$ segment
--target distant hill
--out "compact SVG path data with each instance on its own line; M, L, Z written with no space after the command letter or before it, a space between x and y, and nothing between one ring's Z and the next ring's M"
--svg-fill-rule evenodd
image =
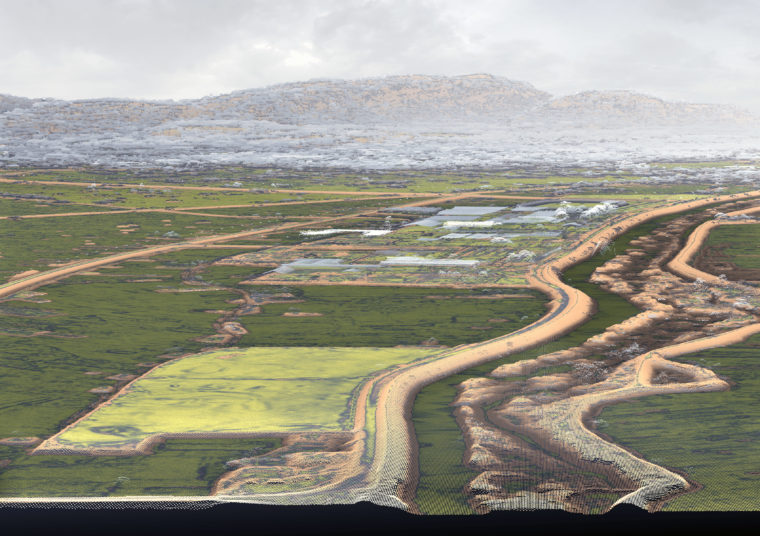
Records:
M90 127L97 121L99 130L106 125L118 129L137 123L144 127L152 127L175 120L247 120L270 121L286 124L321 123L384 123L474 121L507 121L548 101L551 96L528 84L488 75L474 75L451 77L409 75L355 80L318 80L277 85L188 101L136 101L117 99L101 99L70 101L29 99L8 96L0 100L0 113L16 109L11 120L11 125L18 125L17 121L28 121L41 126L43 131L53 132L77 130ZM37 103L33 110L28 109L33 103Z
M6 116L12 126L28 121L49 132L76 131L86 123L88 128L120 130L127 126L153 127L176 120L247 120L270 121L287 124L353 123L357 124L426 122L445 123L454 121L500 123L543 120L582 125L589 123L598 126L623 123L665 125L711 122L744 123L757 119L748 112L724 105L669 102L655 97L629 91L589 91L557 98L526 83L486 74L475 74L453 77L413 75L347 80L316 80L283 84L184 101L143 101L119 99L99 99L68 101L26 98L0 95L0 117Z
M285 84L201 99L196 106L213 112L216 117L223 116L265 119L280 122L346 122L351 123L429 121L490 121L507 120L543 104L550 99L550 94L536 89L530 84L484 74L452 77L412 75L352 80L319 80Z
M19 108L27 108L33 105L34 101L30 99L22 97L18 97L9 95L0 94L0 114L12 110Z
M717 128L725 132L760 125L760 121L748 112L726 105L671 102L630 91L589 91L557 98L529 84L486 74L458 76L407 75L353 80L315 80L282 84L184 101L147 101L123 99L95 99L68 101L0 95L0 166L17 163L55 165L85 164L182 166L191 163L249 163L257 165L378 165L386 166L449 165L475 165L524 158L548 158L550 146L566 148L554 152L552 158L584 159L589 155L586 142L593 139L604 147L593 151L594 159L633 150L626 140L626 127L645 129L679 127L682 144L676 151L680 156L690 151L682 134L698 131L709 140ZM573 141L558 130L586 138ZM608 133L593 138L592 132L602 129ZM662 142L653 143L651 150L661 151ZM654 139L646 134L638 140Z
M564 124L581 126L662 125L672 126L696 123L707 123L744 124L758 120L748 112L732 106L725 105L670 102L651 96L630 91L587 91L563 97L552 99L537 111L536 115L542 118L560 122Z

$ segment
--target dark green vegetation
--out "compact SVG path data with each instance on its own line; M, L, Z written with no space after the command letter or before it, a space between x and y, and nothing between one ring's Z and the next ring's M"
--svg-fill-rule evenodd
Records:
M654 196L663 195L695 194L699 191L704 192L707 185L695 183L678 183L656 184L649 184L637 182L631 182L631 184L616 188L619 193L638 195L650 195ZM731 185L725 189L715 193L712 195L723 195L729 193L736 193L753 190L752 185Z
M14 274L31 269L43 271L49 269L48 264L92 258L140 248L178 242L198 236L232 233L274 224L269 220L246 220L214 218L206 219L198 216L162 213L123 213L107 215L75 216L70 217L14 220L0 220L0 252L3 256L0 266L0 282ZM133 232L123 233L119 225L133 225Z
M194 207L248 204L302 200L330 199L336 197L328 193L303 194L286 192L250 191L243 188L232 188L224 190L173 189L170 185L165 188L150 188L133 185L127 187L101 186L94 188L78 185L40 184L31 181L27 183L23 182L4 183L0 184L0 191L9 194L28 194L41 195L56 201L90 204L92 210L98 210L103 207L165 209L178 209L182 207Z
M89 389L106 386L119 388L126 380L107 379L114 374L140 374L156 362L211 345L196 340L213 333L221 310L232 311L242 291L265 294L287 291L295 295L289 303L261 305L262 312L237 318L250 330L239 345L337 345L458 344L483 340L514 330L540 317L544 310L542 297L482 301L464 296L504 290L395 289L388 287L285 287L238 285L243 280L269 268L207 265L213 260L247 250L205 248L172 252L143 261L125 262L118 269L99 268L100 275L77 276L39 289L48 303L7 301L0 304L0 364L0 437L37 435L46 438L101 399ZM432 172L371 173L367 177L338 171L277 172L263 169L230 169L188 173L58 170L38 173L32 178L92 182L166 184L166 189L85 187L72 185L0 184L0 191L23 195L31 193L50 196L49 205L0 199L0 215L113 210L133 207L172 208L332 199L331 203L297 204L199 210L209 217L168 212L0 221L0 282L12 274L29 269L46 270L47 264L101 256L136 248L177 242L204 234L219 234L280 224L293 216L328 217L407 203L411 198L344 200L348 194L269 192L271 188L355 189L382 195L384 191L417 192L487 191L486 183L518 195L554 194L555 183L589 182L585 191L600 196L600 177L570 176L548 177L534 173ZM277 446L252 440L170 440L153 455L131 457L27 456L22 448L0 447L0 496L37 495L205 494L222 471L224 461ZM462 465L462 435L447 406L455 397L455 386L465 378L487 374L499 361L429 386L417 399L414 418L421 444L421 482L418 499L423 512L470 513L461 489L474 474ZM574 345L635 311L630 305L583 282L604 257L577 266L566 277L598 300L600 309L593 320L572 334L542 348L501 360L511 362ZM630 176L605 177L618 182L615 192L652 194L688 192L702 186L623 184ZM280 245L322 239L302 236L297 228L235 241L240 244ZM371 217L324 223L321 227L379 228L385 223L385 212ZM155 291L200 288L183 285L182 278L235 289L181 293ZM173 184L222 186L239 179L244 187L225 191L178 190ZM517 200L474 198L449 205L512 205ZM323 316L281 316L300 312L316 312ZM138 224L126 235L116 225ZM251 219L224 218L219 215L259 216ZM429 295L449 295L449 299L428 299ZM394 225L409 216L393 215ZM625 239L616 242L618 251L626 247ZM163 237L170 230L180 235ZM546 476L535 470L536 480Z
M639 181L642 177L623 171L611 172L599 169L580 168L548 171L544 167L504 170L460 169L455 172L436 170L368 171L360 173L337 169L301 170L287 170L230 166L217 169L174 171L150 170L104 170L96 168L83 169L31 170L21 178L32 182L44 180L75 182L137 185L142 182L163 187L146 198L140 191L133 195L129 188L122 194L109 193L101 199L120 195L125 198L115 201L123 206L150 206L163 207L178 203L191 206L233 204L229 199L246 199L236 204L254 203L244 196L256 194L260 199L269 201L290 198L315 199L319 196L346 197L336 192L347 190L378 193L442 193L503 191L518 196L552 193L558 188L572 187L572 194L599 193L600 187L610 194L671 194L696 192L715 186L714 178L708 174L702 178L690 172L688 178L653 184ZM738 161L737 162L669 163L657 164L656 168L707 168L731 165L752 166L756 162ZM177 185L192 186L228 187L238 183L232 192L183 192L173 187ZM752 189L753 185L723 183L723 193ZM270 193L271 189L320 190L326 194L301 194L294 192ZM214 202L205 202L205 196L219 196ZM140 195L136 199L129 196Z
M107 207L102 207L83 205L79 205L71 203L49 204L42 202L3 198L2 195L2 185L0 185L0 216L10 216L65 213L78 212L110 211L115 209Z
M280 446L280 439L170 439L156 446L152 455L123 457L109 456L24 456L21 447L0 447L0 458L19 460L0 474L0 497L34 497L160 495L187 496L208 495L214 483L225 471L225 462L240 458L261 455Z
M105 379L114 374L139 374L147 370L138 364L155 362L159 355L195 352L205 346L194 338L214 334L212 324L218 316L204 311L229 307L225 300L236 298L236 294L227 291L180 293L157 293L158 288L180 287L179 271L144 263L125 263L120 270L102 270L103 276L77 276L43 288L50 303L5 302L1 304L28 311L45 310L49 316L0 316L1 332L13 333L17 336L0 335L0 436L48 436L57 431L66 420L98 400L98 395L89 393L88 389L114 385L116 381ZM128 281L155 278L161 281L135 282ZM84 375L89 371L99 371L100 375ZM50 332L39 336L28 336L37 332Z
M164 356L195 352L204 347L194 338L215 333L211 325L218 315L203 311L230 307L225 301L238 296L230 292L157 293L157 289L181 287L181 268L173 268L158 262L127 262L117 269L101 268L102 276L78 276L41 288L48 303L6 301L0 305L15 315L0 315L1 330L22 332L49 331L49 335L30 337L0 335L0 437L49 436L100 399L88 389L124 384L107 377L118 374L141 374ZM223 462L239 456L235 451L260 444L255 441L170 441L169 446L154 457L116 458L57 456L28 457L21 448L0 447L4 468L0 474L0 494L7 495L124 494L157 493L206 494L210 484L223 470ZM152 282L129 282L140 279L160 279ZM100 372L93 376L84 372Z
M230 265L212 265L204 267L196 273L196 278L215 286L236 287L240 282L251 278L264 272L272 270L272 267L258 267Z
M311 229L322 229L330 227L337 228L345 228L349 225L347 221L336 221L315 225L311 225L289 230L283 230L264 233L253 236L243 239L235 239L233 244L244 245L277 246L284 246L311 242L319 240L325 240L326 237L322 235L302 235L300 231ZM355 226L358 228L369 228L369 224Z
M470 378L485 376L499 365L537 357L543 354L577 346L592 336L602 332L609 326L638 313L638 309L617 295L605 291L587 280L596 268L619 253L624 252L631 240L650 233L659 226L682 214L660 218L641 225L619 237L608 250L569 269L563 274L564 280L569 284L581 290L594 299L597 305L597 311L591 319L567 335L551 343L470 369L423 388L415 400L412 416L419 445L420 480L415 501L423 513L436 514L461 514L474 513L467 503L463 487L478 474L463 465L465 445L461 430L453 417L450 405L456 397L457 385ZM528 472L536 474L536 483L544 478L537 467Z
M570 170L564 175L549 175L543 170L513 170L508 172L481 170L459 170L455 173L431 170L381 171L367 171L359 173L337 169L303 170L286 170L234 167L226 167L214 170L185 171L181 173L156 170L137 171L133 170L100 170L96 168L81 170L68 169L32 171L22 179L31 181L42 180L81 182L94 182L110 184L137 184L141 182L165 185L168 190L178 184L200 186L224 186L236 182L241 183L240 193L247 189L268 190L273 188L336 191L350 190L382 193L386 191L403 192L432 192L486 191L493 189L518 187L522 190L547 188L547 184L573 183L582 180L588 182L627 180L632 177L624 173L589 178L586 169ZM290 197L295 194L284 194Z
M333 228L356 229L384 229L387 222L393 225L408 222L413 218L395 216L389 213L387 214L378 214L345 219L312 225L303 228L306 229L322 229Z
M210 247L191 249L185 249L151 256L150 260L157 262L164 266L182 268L190 268L202 265L207 265L212 262L221 258L237 255L243 253L249 252L249 249L218 248Z
M458 199L454 201L443 203L433 205L443 209L450 209L459 206L478 206L501 207L512 207L527 201L525 200L504 198L482 197L473 197L469 198Z
M760 356L760 336L756 335L744 342L727 347L711 349L673 359L709 368L733 384L730 390L721 392L652 396L607 407L601 414L600 432L610 436L612 440L639 453L647 460L676 470L704 487L700 490L677 497L664 506L666 510L703 510L716 511L757 510L760 485Z
M265 206L237 207L212 209L202 209L205 213L216 214L269 217L282 216L335 216L360 212L410 203L423 201L425 198L390 197L379 199L370 198L366 199L361 198L345 201L310 203L299 203Z
M705 245L710 246L719 244L723 246L723 254L727 256L732 263L741 268L746 268L760 270L760 228L760 224L750 224L746 225L738 225L720 226L712 230Z
M452 346L489 339L521 327L541 317L545 311L543 295L534 291L523 291L527 298L483 299L468 297L504 293L503 289L441 289L347 286L312 286L279 288L270 286L244 286L252 294L283 291L292 293L301 303L264 304L260 314L242 316L238 319L250 332L239 341L242 346L372 346L378 347L427 344ZM287 312L319 313L323 316L282 317ZM489 323L489 319L506 319L506 322ZM427 296L444 296L448 299L435 299Z
M711 230L703 246L695 259L694 264L701 269L716 274L725 273L728 278L734 280L742 279L753 280L760 279L760 235L760 224L745 224L743 225L727 225L719 226Z

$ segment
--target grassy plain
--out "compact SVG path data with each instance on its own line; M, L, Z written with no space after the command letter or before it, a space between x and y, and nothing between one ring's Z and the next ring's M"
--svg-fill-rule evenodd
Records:
M201 271L196 275L205 282L215 286L235 287L243 281L267 271L272 270L272 267L258 267L246 266L224 265L208 265L203 267Z
M23 271L33 269L42 271L48 269L49 264L97 257L159 244L177 242L198 236L231 233L274 224L272 220L205 219L201 216L177 214L143 213L123 213L106 215L74 216L63 218L30 219L17 221L0 220L0 253L3 257L0 266L0 280ZM177 237L164 235L171 231L177 233ZM122 226L131 226L132 231L122 232L131 228Z
M0 216L17 216L22 215L53 214L79 212L87 212L117 210L109 207L95 207L87 205L81 205L72 203L48 204L43 201L38 202L26 200L10 199L0 197ZM0 186L0 193L2 190L2 186Z
M63 422L100 398L89 389L115 385L116 381L105 379L117 374L139 374L147 370L138 364L153 362L162 354L196 352L204 346L194 338L213 334L212 323L219 316L204 311L229 307L226 300L238 297L230 292L156 293L156 289L180 285L179 272L163 269L135 269L132 263L126 264L120 272L107 277L75 276L57 284L44 287L45 296L39 296L50 303L3 302L4 307L12 306L17 314L0 316L0 426L0 437L17 436L47 436L58 430ZM162 279L156 282L129 283L132 278L143 279L151 276ZM43 311L42 315L18 316L19 310L28 314ZM101 372L97 375L86 375L85 372ZM30 336L39 332L50 332L37 336Z
M309 203L298 203L267 206L237 207L210 209L202 209L203 212L211 214L240 215L245 216L254 215L263 217L284 216L319 216L348 214L370 209L378 209L415 202L425 201L427 198L411 197L386 197L381 199L363 199L343 200L331 202Z
M92 205L93 210L100 206L125 208L168 209L179 209L187 207L251 204L302 200L341 199L346 196L338 196L328 193L311 193L307 194L284 192L250 192L244 188L225 190L198 190L172 189L171 185L160 189L135 187L122 187L105 185L94 188L76 185L38 184L31 181L27 182L0 183L0 192L15 194L33 194L47 196L59 201Z
M461 289L343 286L291 286L283 287L244 285L249 292L271 293L281 290L292 293L301 303L282 303L264 304L260 314L243 316L238 319L250 333L239 341L242 346L280 345L293 346L373 346L418 345L434 339L431 343L449 346L479 341L509 332L537 319L545 313L545 299L539 292L523 289L509 290L509 294L526 298L485 299L472 297L504 294L504 289ZM283 313L317 313L322 316L283 317Z
M674 360L709 368L733 384L729 391L710 393L653 396L618 404L605 408L601 415L600 431L609 436L617 443L632 449L654 463L675 469L703 487L697 491L677 497L665 505L665 510L718 511L758 510L757 493L760 483L760 426L760 353L760 336L755 336L742 343L679 357Z
M147 262L156 262L167 267L178 268L192 268L203 264L207 265L214 261L224 257L227 257L251 251L247 249L217 248L211 247L191 249L185 249L151 256ZM149 266L145 262L136 261L144 266Z
M177 184L200 186L223 186L234 181L240 182L247 188L267 189L272 188L321 190L326 192L348 190L362 191L432 193L464 191L487 191L493 189L530 186L534 185L539 187L570 184L580 181L591 183L603 183L607 181L625 181L636 177L626 173L617 173L589 176L586 169L569 170L566 174L555 174L525 170L497 171L480 170L451 173L431 170L366 172L359 173L336 170L283 171L279 170L231 167L217 170L176 174L157 171L134 173L116 170L105 172L98 170L56 170L34 171L24 176L25 181L48 180L78 182L92 181L113 184L135 184L141 182L165 185L168 189Z
M99 268L100 275L75 276L41 289L40 303L13 300L0 303L0 324L15 335L0 335L0 437L50 436L75 415L100 399L89 389L120 384L107 378L117 374L141 374L147 369L139 364L156 362L158 356L197 352L205 345L194 339L214 333L211 325L220 315L204 311L232 309L226 301L240 296L227 290L180 293L159 293L155 290L183 288L181 273L192 268L206 281L234 286L243 278L261 271L255 267L209 265L213 260L247 250L208 247L161 254L148 259L125 262L115 268ZM266 330L287 335L294 345L348 345L351 325L363 325L365 343L377 346L400 344L393 331L415 308L426 316L404 332L416 343L433 336L454 344L491 337L493 330L469 330L470 325L487 326L490 318L507 316L510 322L494 324L500 334L524 323L516 313L542 315L544 298L486 300L463 298L482 291L439 289L401 289L374 287L367 289L361 307L351 303L362 290L351 287L289 287L305 301L297 304L266 304L261 314L241 318L254 320L252 345L273 340ZM11 461L0 473L0 493L8 496L35 494L39 496L96 493L113 488L112 471L130 477L112 491L127 494L142 488L146 494L167 492L173 485L179 494L186 478L173 469L161 473L152 462L130 462L108 457L28 457L21 448L2 447L0 458ZM208 456L226 457L224 440L199 440L197 449L172 440L162 458L169 469L183 459L189 471L201 471ZM328 321L314 327L313 321L324 317L282 317L292 307L321 310ZM450 305L467 306L467 313L451 323ZM244 285L236 288L273 293L278 287ZM50 331L48 336L18 336L40 331ZM426 299L430 294L447 295L448 299ZM153 485L153 479L174 482Z
M2 183L0 191L42 194L71 203L44 207L29 202L0 200L4 215L34 212L107 210L111 207L172 208L326 199L332 203L208 210L209 217L174 214L121 214L0 222L0 279L29 268L42 270L50 263L92 257L126 249L284 222L288 216L328 215L397 204L409 199L348 201L336 191L347 189L369 192L445 192L504 188L517 195L532 195L581 180L589 182L588 195L615 199L618 194L598 193L605 179L626 182L636 177L539 176L528 173L432 173L398 172L362 175L338 172L288 172L284 176L264 170L232 168L194 174L66 170L39 172L29 179L93 182L167 184L160 190ZM157 294L160 288L180 289L180 272L239 251L209 248L164 254L143 262L126 262L118 269L100 268L101 276L79 276L39 289L48 303L10 301L0 304L0 323L10 334L0 334L0 436L49 436L100 398L88 389L122 385L108 376L141 373L161 356L197 352L205 345L194 339L214 333L211 325L239 294L227 290ZM544 314L543 298L487 300L465 297L483 291L413 288L288 286L301 303L263 304L261 314L238 317L249 331L240 345L300 347L285 358L286 348L262 366L300 374L265 385L245 367L248 386L272 391L260 401L281 401L279 423L307 417L326 427L342 427L349 421L351 390L372 370L436 350L420 348L391 348L398 344L415 344L432 339L447 346L482 340L517 329ZM22 448L0 447L0 493L5 495L205 494L227 460L245 455L251 447L267 450L269 442L226 440L170 440L152 456L125 458L65 456L27 456ZM429 386L415 403L414 423L420 437L422 478L417 500L424 511L443 513L469 512L461 489L474 474L462 466L463 440L449 408L457 384L468 377L481 375L501 363L493 363ZM217 367L204 379L187 380L187 369L132 394L149 396L114 416L114 423L138 420L160 429L188 424L193 393L210 393L220 403L215 414L232 420L236 410L218 388L228 379L224 367ZM625 302L600 295L595 286L579 282L589 276L582 264L565 275L599 301L600 311L585 327L550 345L506 359L511 362L576 344L613 322L637 312ZM368 362L346 358L341 375L333 379L309 375L314 363L304 358L332 351L330 346L344 346L342 352L364 352L356 346L387 347L370 351L396 357ZM197 271L203 280L261 293L273 293L278 287L236 286L248 274L257 274L261 268L210 266ZM694 197L683 187L639 187L635 182L615 191L636 201L640 192L654 198ZM311 241L294 230L251 239L250 243L271 245ZM193 191L171 188L176 183L218 186L239 178L245 186L237 191ZM170 418L154 400L177 394L183 408ZM311 398L313 415L295 416L294 391ZM91 436L117 443L126 439L114 428ZM273 188L324 189L320 194L263 191ZM381 218L342 222L340 226L380 225ZM256 219L215 218L212 213L263 216ZM401 245L420 244L413 232L404 243L405 229L398 232ZM241 382L231 397L251 398ZM116 225L139 224L138 230L123 234ZM323 316L283 316L283 313L314 312ZM513 200L488 200L482 204L509 205ZM216 360L212 362L233 365L246 359ZM160 236L171 230L181 234L179 239ZM615 244L618 251L626 246L623 238ZM203 356L230 353L222 349ZM51 333L32 337L28 334L41 331ZM155 372L181 364L179 360ZM254 348L251 355L268 350Z
M760 270L760 224L749 224L745 225L733 225L719 226L711 230L704 244L702 249L716 249L722 260L729 262L742 269Z
M201 496L209 494L214 483L226 470L225 462L245 457L260 455L280 446L281 440L274 438L252 439L169 439L155 447L153 454L148 456L107 456L55 455L23 456L23 448L0 447L0 457L17 460L0 475L0 497L92 497L144 495Z

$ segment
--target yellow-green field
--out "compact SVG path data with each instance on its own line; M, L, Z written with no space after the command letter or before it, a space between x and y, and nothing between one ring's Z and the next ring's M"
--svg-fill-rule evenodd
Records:
M293 432L307 430L338 431L352 429L356 390L372 373L431 355L436 350L423 348L315 348L259 347L244 349L220 349L176 360L153 370L129 386L126 391L65 431L57 438L62 445L74 449L129 447L154 434L263 432Z

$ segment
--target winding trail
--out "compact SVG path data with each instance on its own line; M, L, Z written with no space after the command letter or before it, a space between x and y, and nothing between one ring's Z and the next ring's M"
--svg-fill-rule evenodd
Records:
M689 264L700 249L713 229L719 226L726 225L735 225L758 224L760 221L734 221L722 219L715 219L706 222L698 226L689 237L684 247L667 265L670 270L684 278L695 280L699 278L712 284L720 285L725 283L722 279L712 274L707 273L697 269ZM760 211L760 207L752 207L752 208L731 212L726 215L730 217L734 216L749 215Z
M592 256L602 244L649 220L718 202L745 199L760 196L760 191L741 193L663 206L619 221L612 221L604 228L589 234L574 250L564 256L536 268L530 279L534 287L547 293L553 298L553 308L545 317L520 330L485 342L456 348L438 357L435 361L408 368L386 379L380 386L377 405L375 458L367 474L368 481L372 482L367 491L367 498L381 504L395 505L410 509L417 482L417 447L411 420L411 410L415 396L424 386L477 365L540 345L570 331L585 321L593 311L592 300L582 292L564 283L560 277L562 271Z

